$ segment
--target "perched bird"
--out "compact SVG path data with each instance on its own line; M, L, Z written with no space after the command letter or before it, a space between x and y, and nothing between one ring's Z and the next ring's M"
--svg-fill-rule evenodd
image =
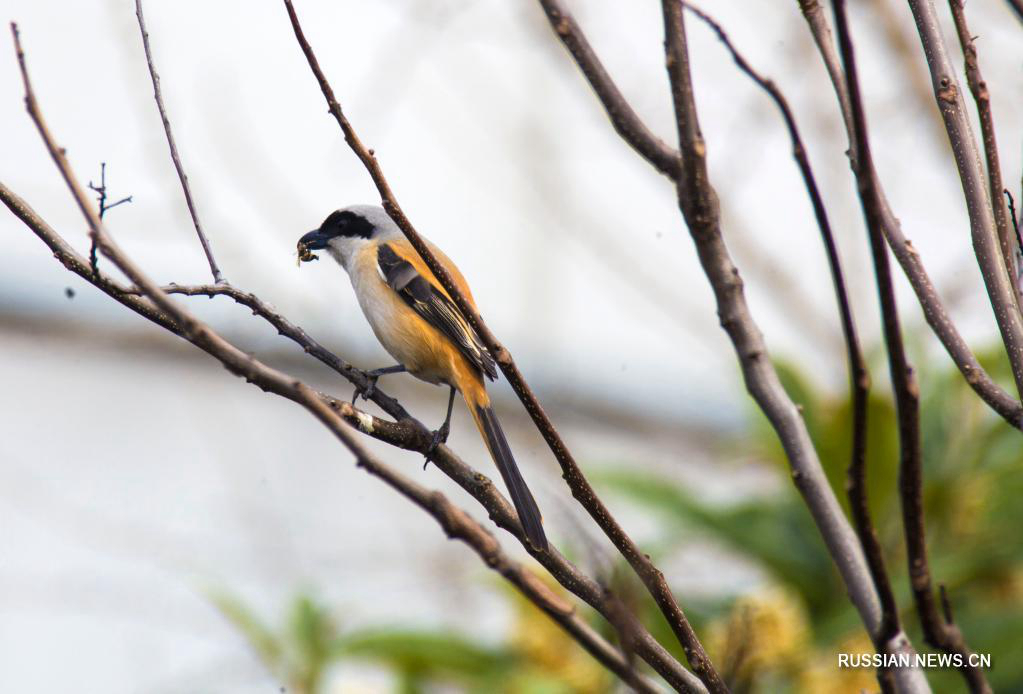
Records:
M520 472L490 402L483 377L493 380L497 374L494 360L470 324L395 223L380 206L356 205L332 212L319 228L304 235L298 242L299 260L314 260L313 250L325 250L347 271L362 311L382 345L400 364L368 372L372 377L405 371L431 384L445 384L451 388L444 425L434 434L434 447L447 438L455 393L460 392L507 487L529 542L537 549L546 550L548 545L537 505ZM475 307L469 286L453 262L434 245L427 243L465 298Z

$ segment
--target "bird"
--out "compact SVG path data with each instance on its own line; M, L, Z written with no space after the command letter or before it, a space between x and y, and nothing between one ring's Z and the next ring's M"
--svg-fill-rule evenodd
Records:
M366 372L372 383L383 374L407 372L428 383L450 387L445 423L435 433L427 457L447 438L456 391L460 393L509 492L529 543L539 551L549 549L539 508L520 471L491 404L484 379L493 380L498 376L495 361L472 326L394 221L381 206L359 204L332 211L318 228L303 235L298 242L299 263L317 258L311 251L325 250L347 273L362 311L379 342L399 364ZM425 242L469 304L476 309L470 288L454 263L436 245Z

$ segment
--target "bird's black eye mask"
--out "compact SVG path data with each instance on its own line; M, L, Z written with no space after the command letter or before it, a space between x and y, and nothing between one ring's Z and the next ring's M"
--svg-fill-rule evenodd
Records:
M311 251L325 249L330 240L338 237L361 238L367 239L371 237L374 230L373 224L360 215L348 210L339 210L330 214L318 229L309 232L301 237L298 242L298 253L299 263L318 259Z

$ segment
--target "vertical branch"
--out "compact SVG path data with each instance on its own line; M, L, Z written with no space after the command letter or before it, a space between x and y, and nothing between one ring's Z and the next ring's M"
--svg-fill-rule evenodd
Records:
M899 484L911 584L918 613L927 642L947 652L959 654L963 659L962 671L973 692L991 691L980 668L968 664L970 652L956 626L943 620L935 599L927 555L925 520L922 493L922 466L919 424L919 390L905 352L881 225L881 200L872 175L873 167L865 114L861 98L854 52L847 23L844 0L833 0L840 52L845 69L853 118L857 157L856 175L858 190L870 240L883 319L883 330L888 353L890 372L895 394L900 444Z
M199 219L187 176L182 165L162 96L160 84L160 78L155 68L150 47L149 36L145 23L142 7L142 0L136 0L136 14L141 34L149 72L154 90L154 96L159 112L169 148L171 157L180 182L190 215L199 240L204 252L215 283L221 283L226 282L215 260L208 240L204 232Z
M969 122L960 86L955 76L932 0L908 0L914 17L932 79L934 94L949 137L967 205L974 249L1013 373L1018 393L1023 396L1023 321L1003 258L993 215L993 208L972 128Z
M965 14L965 0L949 0L950 7L963 55L968 86L975 102L979 120L987 167L989 196L992 204L996 227L1003 258L1009 279L1016 278L1016 247L1009 223L1005 202L1000 192L1004 189L1000 167L1000 160L988 87L980 72L978 57L974 40L969 31ZM1018 289L1013 295L1019 305Z
M824 203L793 114L786 99L774 82L758 73L738 51L720 25L706 14L683 0L685 7L708 25L728 50L737 66L770 96L780 111L792 143L792 153L800 172L816 218L829 264L846 348L853 417L851 461L847 473L847 486L854 524L881 601L882 621L878 634L871 634L877 652L884 653L887 642L901 630L897 606L885 565L883 553L869 513L866 478L867 411L870 377L859 343L840 259ZM894 681L889 670L880 667L878 675L883 692L894 691Z

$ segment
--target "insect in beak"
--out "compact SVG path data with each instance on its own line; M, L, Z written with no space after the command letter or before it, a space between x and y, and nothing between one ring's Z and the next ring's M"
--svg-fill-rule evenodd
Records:
M299 242L297 250L297 266L300 267L303 262L308 262L318 260L318 258L303 242Z

